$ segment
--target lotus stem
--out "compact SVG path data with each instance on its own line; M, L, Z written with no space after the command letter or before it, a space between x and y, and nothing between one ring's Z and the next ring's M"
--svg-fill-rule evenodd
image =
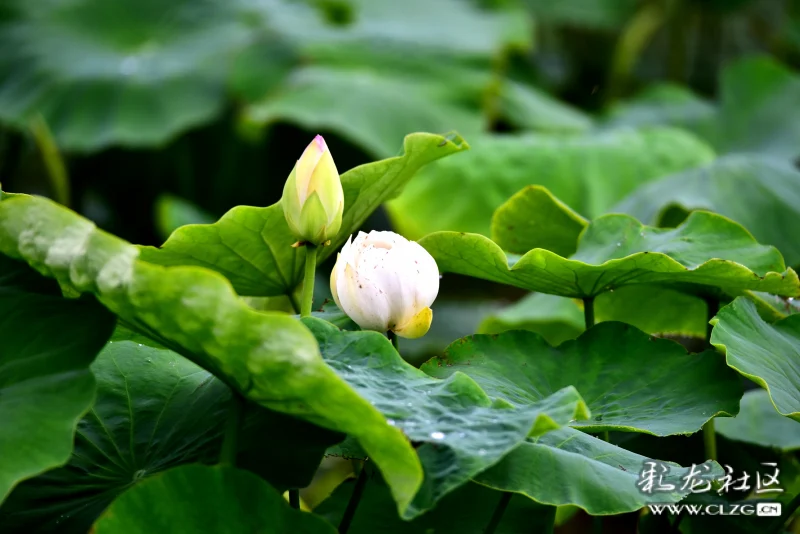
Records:
M305 244L306 252L305 265L302 296L300 313L301 317L311 316L316 265L317 253L317 247L308 243Z

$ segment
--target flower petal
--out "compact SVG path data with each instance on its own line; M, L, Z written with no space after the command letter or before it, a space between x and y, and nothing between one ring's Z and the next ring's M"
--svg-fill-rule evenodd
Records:
M346 262L341 261L341 253L337 253L337 259L333 268L331 271L330 280L330 288L335 304L341 311L342 307L338 296L337 283L338 271L342 269L342 266L346 264Z
M345 264L342 276L337 275L337 292L342 310L363 329L373 330L384 332L388 330L389 307L387 299L383 291L362 274L348 264Z
M296 184L296 189L300 204L304 203L309 194L309 186L312 175L321 157L328 152L328 148L322 136L317 135L313 141L308 145L297 162L295 167L297 175Z
M410 242L408 247L409 251L409 256L414 258L415 265L417 270L417 278L415 286L416 294L416 299L419 306L430 307L438 295L440 283L440 276L438 267L433 257L421 246L415 242Z
M421 337L427 333L432 322L432 312L431 308L427 307L421 310L406 323L397 327L393 330L398 336L406 338L413 339Z

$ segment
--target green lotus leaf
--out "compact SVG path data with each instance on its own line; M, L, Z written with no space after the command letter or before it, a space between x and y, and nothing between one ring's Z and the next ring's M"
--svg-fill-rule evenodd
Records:
M113 331L114 317L93 299L64 300L56 283L45 279L25 264L0 255L0 338L2 342L0 353L0 420L4 421L0 437L0 503L19 482L67 462L72 451L73 438L80 418L91 406L95 393L95 379L88 368Z
M568 135L559 134L487 135L470 139L471 151L429 166L406 188L403 195L387 204L388 213L395 228L409 239L417 239L434 231L458 231L478 233L489 237L492 215L507 199L528 185L541 185L581 215L591 218L601 215L643 183L712 161L715 156L713 150L704 142L689 133L671 128L636 129L624 128L618 130ZM458 190L458 202L447 201Z
M519 405L538 402L569 385L574 386L586 400L593 418L571 422L570 426L593 432L613 430L641 432L661 436L695 433L715 415L736 415L742 393L739 377L727 367L722 357L710 350L699 354L687 354L684 348L672 341L654 338L624 323L606 322L596 325L577 339L552 348L539 334L525 331L511 331L496 335L476 335L456 341L442 355L427 362L421 369L434 377L445 378L457 373L471 377L491 396Z
M674 226L684 219L690 211L699 209L713 211L729 217L747 228L760 242L778 247L790 266L800 265L800 245L787 230L800 216L800 172L792 163L766 156L734 154L722 157L708 165L669 176L645 185L634 192L615 207L613 211L629 214L646 223L661 226Z
M477 333L482 334L497 334L510 330L526 330L538 333L551 345L558 345L567 340L576 338L585 330L585 323L584 314L576 300L542 293L531 293L518 301L487 316L480 324ZM599 317L595 318L599 322Z
M146 5L130 0L109 3L96 0L34 4L21 0L10 0L8 17L0 27L0 47L7 52L0 60L0 119L22 126L38 112L43 115L63 149L85 151L96 150L112 144L144 146L164 143L182 131L209 121L221 112L224 106L228 62L247 42L255 31L242 23L241 10L235 3L180 0L167 4L152 2Z
M786 452L800 449L800 423L778 413L772 403L768 391L761 389L755 389L745 393L741 401L740 413L734 418L721 418L716 421L716 431L729 439L780 450Z
M366 0L352 0L311 5L298 2L249 3L265 23L300 51L304 60L278 87L262 93L247 104L241 117L245 127L266 128L278 122L288 122L312 130L333 131L377 158L396 155L398 139L410 132L457 130L469 138L485 129L486 93L499 83L492 70L492 61L510 47L516 50L529 50L533 43L529 17L518 8L508 5L484 9L455 0L441 0L433 4L424 0L407 0L402 3ZM580 113L543 95L532 89L503 83L503 97L510 93L515 97L511 105L505 106L507 99L498 95L498 112L505 116L514 112L529 118L535 115L541 127L570 127L582 117Z
M366 0L351 0L345 4L319 4L311 5L289 1L262 3L249 6L257 13L273 21L272 27L308 55L316 59L340 63L349 61L362 63L372 58L401 53L414 57L423 53L442 56L446 58L479 59L490 59L505 46L527 49L532 45L529 24L520 11L509 7L501 9L483 9L453 0L440 0L434 4L421 0L408 0L402 3Z
M545 249L533 249L522 256L505 254L496 243L481 235L452 232L436 232L419 241L434 257L441 271L471 276L539 292L577 298L590 298L625 285L644 284L660 284L699 294L714 294L720 292L736 294L746 290L755 290L790 296L800 295L800 284L796 273L790 268L786 268L779 252L772 247L758 244L744 228L724 217L706 212L694 212L676 229L659 229L646 226L626 215L605 215L591 222L581 236L576 253L569 260Z
M595 322L620 321L631 325L649 334L670 334L704 339L707 330L708 312L707 303L701 298L664 286L643 284L624 286L597 296L594 302ZM540 293L531 293L515 303L487 316L481 324L478 332L490 334L519 329L529 330L539 333L552 345L557 345L566 340L576 338L585 328L585 317L580 302L573 299Z
M800 337L800 315L791 315L773 324L766 323L759 315L756 305L747 299L740 297L720 310L712 322L714 326L710 343L725 353L728 365L743 375L758 383L767 390L774 406L780 414L800 422Z
M304 318L304 322L316 336L326 361L363 397L384 414L390 424L400 429L415 445L425 472L425 481L410 506L401 517L411 519L432 508L440 499L495 463L531 435L540 435L572 420L586 419L589 414L581 397L569 386L513 408L508 402L492 401L476 382L463 373L455 373L443 380L434 378L406 363L384 335L369 331L347 332L316 318Z
M279 122L295 123L308 130L333 130L379 159L397 154L397 140L409 132L457 130L468 138L481 132L484 120L478 107L466 105L453 97L448 84L432 81L428 78L402 73L377 72L371 68L316 65L305 67L292 73L283 89L246 108L244 119L247 126L263 126ZM333 98L337 105L330 105Z
M97 379L97 397L89 412L79 423L72 456L66 466L50 471L19 486L0 510L0 523L21 531L87 531L98 515L127 487L148 476L179 464L208 458L209 445L219 438L230 398L229 388L210 374L172 351L160 347L149 339L119 328L90 368Z
M17 486L0 509L0 523L10 530L24 532L87 532L100 514L114 499L133 485L167 469L196 461L215 463L219 457L222 430L231 399L230 390L224 383L188 360L148 338L119 327L90 368L97 380L97 396L91 410L79 423L73 453L67 465L26 481ZM244 410L236 465L256 473L280 490L307 485L325 450L331 432L298 420L248 403Z
M579 237L584 228L588 225L588 221L556 198L546 189L540 186L529 186L514 195L496 210L492 218L491 237L503 250L517 254L522 254L535 248L546 249L563 256L569 256L576 251Z
M117 498L98 520L92 530L98 534L149 534L155 532L257 532L267 534L335 534L336 530L321 518L292 508L275 489L252 473L230 467L194 465L176 467L154 476L134 486Z
M761 317L766 321L772 323L789 316L800 312L800 301L792 297L784 297L762 292L749 291L743 294L755 304Z
M422 483L422 471L418 457L400 430L388 424L384 416L350 387L322 359L314 336L296 319L278 312L259 312L246 305L223 276L210 270L192 266L166 267L138 260L139 249L118 238L99 230L89 221L47 199L22 195L4 195L0 203L0 253L24 260L41 272L77 292L91 293L129 325L208 370L248 399L271 410L295 416L320 426L356 437L378 466L392 488L400 510L404 511Z
M657 86L649 89L639 96L612 109L605 125L613 127L624 125L675 125L690 129L712 144L721 153L759 153L788 161L793 160L800 156L797 105L800 100L800 76L773 58L753 56L732 61L722 69L719 84L720 102L714 106L684 88L668 85Z
M713 139L718 115L717 106L701 98L685 87L668 83L664 83L648 87L633 98L618 103L611 108L602 124L610 128L629 127L662 126L666 125L678 127L694 132L704 139Z
M569 105L537 88L510 80L505 80L500 89L499 100L500 112L506 121L522 130L550 132L578 133L589 130L593 125L591 117L582 111Z
M654 460L626 450L573 428L563 427L536 438L531 438L493 467L475 478L476 482L500 490L524 494L540 503L552 505L575 505L594 515L608 515L635 511L650 503L675 503L690 494L688 486L684 487L691 469L664 462L669 471L662 479L662 487L655 486L651 492L644 492L641 483L647 480L642 474ZM702 466L695 466L695 471L713 479L723 476L723 469L714 462L707 462ZM667 485L673 485L673 489L667 489Z
M793 160L800 155L800 136L798 106L800 102L800 76L774 59L765 56L744 58L729 64L722 72L720 79L720 90L721 98L717 137L714 144L719 147L720 152L759 152L776 156L786 160Z

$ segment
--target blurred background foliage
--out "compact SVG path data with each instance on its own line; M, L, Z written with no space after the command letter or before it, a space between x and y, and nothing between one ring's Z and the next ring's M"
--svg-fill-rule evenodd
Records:
M276 202L295 160L314 133L324 134L341 172L368 161L397 155L408 132L458 130L473 148L424 168L404 193L367 221L367 228L393 228L415 239L439 229L491 233L493 210L526 185L541 184L587 219L615 210L632 213L648 224L676 225L694 208L714 209L743 223L762 241L780 247L790 265L800 265L800 251L787 233L800 209L800 76L800 3L788 0L121 0L7 0L0 5L0 181L6 190L49 195L95 221L99 226L135 243L158 245L180 224L212 222L236 204L266 206ZM528 297L511 309L503 306L524 296L520 292L447 275L431 334L406 346L417 360L476 330L493 331L524 325L559 341L580 327L580 309L570 301ZM642 328L696 336L705 330L703 313L691 313ZM614 299L643 300L631 293L608 298L602 317L616 319ZM318 304L326 297L326 265L320 270ZM675 310L699 309L697 303L667 300Z

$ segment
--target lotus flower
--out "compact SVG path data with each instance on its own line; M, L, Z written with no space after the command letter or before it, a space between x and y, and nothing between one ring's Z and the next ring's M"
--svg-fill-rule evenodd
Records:
M341 227L344 203L344 196L340 178L329 150L322 136L317 135L307 147L297 162L285 184L281 203L288 226L298 240L313 245L321 245L336 235Z
M336 263L331 274L331 289L336 305L363 329L385 332L390 331L401 337L416 338L423 336L430 328L432 317L431 305L437 296L439 288L439 272L435 260L423 247L393 232L373 231L367 234L361 231L354 240L350 236L338 255Z

